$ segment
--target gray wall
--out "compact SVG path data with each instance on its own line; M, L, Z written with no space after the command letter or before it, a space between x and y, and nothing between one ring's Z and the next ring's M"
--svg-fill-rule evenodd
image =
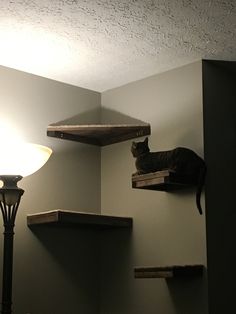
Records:
M78 115L86 122L98 119L101 101L101 94L5 68L0 66L0 92L1 119L7 121L28 141L50 146L55 151L48 163L37 173L26 178L19 184L25 191L17 218L14 257L14 303L15 313L48 314L102 313L111 314L153 314L158 312L168 314L207 314L206 278L191 281L135 280L133 274L133 266L141 266L202 263L206 265L205 230L205 217L198 214L195 203L194 191L177 193L169 193L131 189L131 174L135 172L134 161L130 152L131 141L116 144L103 148L100 157L100 148L46 137L46 128L48 124ZM115 89L102 93L102 106L107 109L104 119L122 122L142 120L150 123L152 127L150 142L151 150L166 150L180 145L190 147L203 156L202 86L201 62L193 64ZM84 230L38 228L33 232L26 227L26 214L58 208L97 212L134 217L134 227L132 232L119 230L106 232L99 236L95 232Z
M235 163L236 157L235 134L236 108L235 104L236 94L235 84L236 80L236 62L208 61L204 61L203 65L204 117L204 134L205 156L208 168L206 187L206 212L208 259L209 293L209 310L210 314L235 313L236 309L235 299L236 259L235 245L236 233L235 225L236 221L235 210Z
M135 190L131 188L131 174L135 172L134 161L130 152L131 140L102 148L101 188L102 194L101 203L102 213L135 217L133 232L114 232L108 237L102 236L101 273L101 314L154 314L158 313L173 314L202 314L207 313L207 298L206 277L191 281L167 281L160 279L134 279L133 272L134 266L154 266L161 265L206 263L205 217L199 215L196 208L194 191L186 192L170 193L141 190ZM150 147L152 151L170 149L180 145L188 147L203 155L202 81L201 61L193 64L183 67L102 93L102 107L118 113L151 123L152 132L150 139Z
M96 212L100 212L100 149L86 145L46 137L46 128L48 124L76 115L80 113L86 115L87 110L95 114L100 106L101 97L99 93L75 87L0 66L0 121L8 124L27 141L49 146L53 149L54 153L48 163L38 172L31 176L24 178L19 184L25 191L16 221L15 236L13 297L15 313L48 314L72 314L76 313L91 314L97 313L99 304L98 299L98 253L97 236L90 231L39 229L33 233L26 227L26 214L55 209L63 209ZM0 253L2 249L2 242L1 242Z

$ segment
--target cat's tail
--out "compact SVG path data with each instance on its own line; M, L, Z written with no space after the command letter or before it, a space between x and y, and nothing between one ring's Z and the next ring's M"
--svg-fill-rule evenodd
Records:
M202 215L201 199L201 195L202 191L205 181L206 171L206 167L205 162L201 168L199 175L197 188L196 195L196 201L197 207L199 211L200 215Z

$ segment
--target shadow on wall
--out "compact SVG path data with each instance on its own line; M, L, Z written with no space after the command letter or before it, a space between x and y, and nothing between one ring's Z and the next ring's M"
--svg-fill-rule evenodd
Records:
M169 291L177 314L208 314L207 297L207 279L206 268L202 277L196 278L175 278L166 280Z
M60 314L71 313L98 314L100 305L102 303L100 289L106 287L110 300L117 300L117 304L119 305L120 298L128 298L127 291L124 287L125 285L127 289L127 273L131 271L127 267L130 254L130 230L122 229L112 230L95 230L88 228L77 229L73 228L64 228L35 226L32 229L33 233L43 247L47 250L49 258L41 261L39 256L34 256L35 261L31 261L32 266L37 264L37 273L31 270L31 275L37 283L42 282L39 286L43 286L44 281L45 291L40 295L35 292L30 297L32 306L37 306L37 313L54 313L60 304L59 308L56 312ZM112 280L115 284L115 289L110 290L110 284ZM105 258L106 262L105 267L102 267L102 263ZM119 309L118 313L123 313L122 309Z
M133 269L129 266L133 264L131 260L132 256L132 230L112 230L110 233L101 233L101 270L100 274L101 278L101 309L102 309L101 313L107 313L118 314L129 313L132 306L131 302L133 291L132 285L133 277Z
M31 309L32 313L58 313L62 314L69 313L74 313L95 314L99 312L99 243L96 231L85 229L78 230L74 228L61 228L44 226L36 227L30 229L39 241L36 245L41 245L47 252L42 260L40 250L38 250L31 258L31 265L37 265L37 272L33 268L28 271L32 281L37 282L39 287L44 287L44 291L37 291L35 288L28 300L30 299Z
M142 121L126 115L117 111L112 110L104 107L103 107L87 111L66 119L52 124L50 125L71 125L76 124L74 125L85 124L101 124L99 123L106 124L132 124L145 125L146 123Z

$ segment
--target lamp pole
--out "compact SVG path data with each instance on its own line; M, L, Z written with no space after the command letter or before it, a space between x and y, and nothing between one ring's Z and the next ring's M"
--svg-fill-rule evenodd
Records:
M17 182L23 178L17 175L11 175L7 176L3 175L5 176L0 176L0 180L4 183L2 188L0 188L0 206L3 218L4 230L3 261L2 286L2 303L1 314L12 314L12 282L13 260L13 248L14 232L15 220L20 201L23 194L25 191L17 187Z

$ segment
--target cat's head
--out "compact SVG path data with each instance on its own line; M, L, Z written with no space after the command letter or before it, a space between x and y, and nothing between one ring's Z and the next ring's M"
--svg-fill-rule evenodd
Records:
M150 150L148 146L148 138L146 137L144 141L140 142L132 142L131 151L133 155L133 157L137 157L141 155L149 152Z

